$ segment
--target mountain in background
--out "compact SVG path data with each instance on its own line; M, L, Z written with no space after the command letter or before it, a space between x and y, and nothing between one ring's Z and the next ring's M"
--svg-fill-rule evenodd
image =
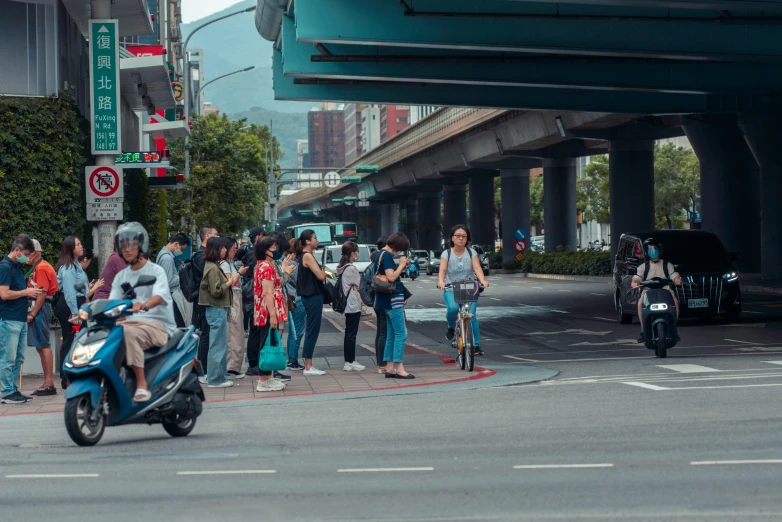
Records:
M274 129L285 155L281 163L285 167L296 166L296 139L307 139L307 111L318 103L275 101L272 80L272 56L273 44L263 39L256 30L253 12L234 16L199 30L188 43L188 49L202 49L204 53L204 77L207 82L219 76L254 65L254 70L219 80L205 89L203 95L204 101L220 107L221 112L229 115L232 119L247 118L249 123L267 124L274 119ZM181 26L184 41L193 29L210 20L256 5L255 0L248 0L206 17Z

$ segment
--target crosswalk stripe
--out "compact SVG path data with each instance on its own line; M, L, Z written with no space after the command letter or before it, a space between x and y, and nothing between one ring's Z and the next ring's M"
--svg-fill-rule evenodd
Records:
M675 364L673 365L656 365L660 368L666 369L674 371L681 373L700 373L719 372L720 370L704 366L692 364Z
M782 365L782 360L778 360L774 361L761 361L768 364L781 365Z

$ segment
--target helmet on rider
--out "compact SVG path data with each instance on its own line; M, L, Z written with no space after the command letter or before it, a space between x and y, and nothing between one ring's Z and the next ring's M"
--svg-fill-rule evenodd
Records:
M649 238L644 241L643 246L644 252L647 257L652 260L658 260L662 254L663 250L662 244L657 240L653 238Z
M114 240L115 248L118 254L124 258L123 250L130 250L137 246L138 248L134 259L131 260L125 259L131 266L135 266L141 259L142 255L149 259L149 236L145 228L139 222L128 222L118 227Z

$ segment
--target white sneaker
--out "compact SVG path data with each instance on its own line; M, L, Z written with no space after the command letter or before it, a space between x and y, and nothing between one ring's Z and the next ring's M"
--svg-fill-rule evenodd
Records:
M266 392L283 391L285 388L285 384L273 378L266 381L259 381L256 387L256 392Z
M283 386L284 389L287 385L287 383L275 377L271 377L273 378L269 380L279 384Z
M212 385L213 384L208 384L208 388L225 388L234 386L233 382L229 380L227 380L221 383Z
M200 376L202 377L198 377L199 382L202 384L207 384L207 377L205 376Z
M365 366L358 363L357 362L353 362L352 365L353 371L363 371L367 368Z
M244 372L234 373L228 372L227 376L229 380L243 379L246 375Z
M326 375L326 372L318 369L313 366L309 370L305 370L303 371L303 375L308 376L321 376Z
M356 370L353 365L353 363L345 362L343 369L343 371L356 371Z

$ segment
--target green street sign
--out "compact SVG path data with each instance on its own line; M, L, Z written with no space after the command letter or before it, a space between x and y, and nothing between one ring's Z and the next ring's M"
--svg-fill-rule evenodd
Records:
M355 202L358 198L351 196L347 196L343 198L343 201L347 203L350 202Z
M342 204L344 200L341 198L334 198L331 200L333 204L337 205Z
M91 154L121 154L120 85L120 70L117 20L89 20L89 61L91 120Z
M358 165L356 168L356 172L360 174L373 174L378 173L380 169L378 165ZM343 181L344 183L344 176Z
M342 176L341 179L342 183L359 183L362 181L362 177L358 176Z
M303 216L308 216L313 215L313 211L309 210L301 210L300 209L299 214Z

